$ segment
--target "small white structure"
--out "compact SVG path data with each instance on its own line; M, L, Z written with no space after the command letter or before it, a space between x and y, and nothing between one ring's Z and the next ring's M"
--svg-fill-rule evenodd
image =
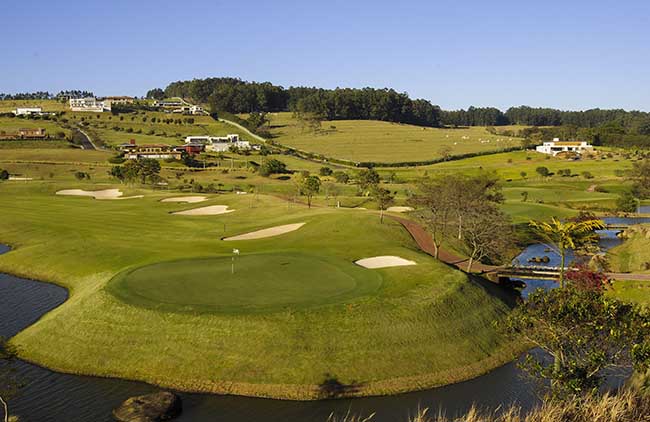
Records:
M212 152L227 152L233 147L244 150L251 150L253 148L248 141L243 141L239 139L239 135L235 134L229 134L224 137L202 136L188 136L184 139L186 144L201 144L205 145L205 150Z
M548 141L543 143L543 145L536 147L536 151L541 153L548 154L555 156L559 153L566 152L571 152L581 154L586 151L593 151L593 146L589 144L585 141L578 141L574 142L568 141L560 141L559 138L554 138L553 141Z
M70 108L72 111L91 112L102 112L111 110L111 106L110 102L107 103L100 101L93 97L89 97L87 98L71 98L69 101Z
M16 108L13 114L17 116L22 115L41 115L44 113L43 112L41 107L18 107L20 108Z

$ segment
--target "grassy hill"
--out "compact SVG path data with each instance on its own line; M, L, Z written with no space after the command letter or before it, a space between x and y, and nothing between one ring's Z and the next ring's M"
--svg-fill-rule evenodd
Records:
M356 120L324 121L320 128L315 130L307 128L294 118L291 113L271 113L270 117L271 133L277 142L286 146L329 157L357 162L371 162L390 163L423 161L442 158L443 154L458 155L502 150L520 145L521 139L489 134L485 127L477 127L453 129L430 128L411 125L378 121Z

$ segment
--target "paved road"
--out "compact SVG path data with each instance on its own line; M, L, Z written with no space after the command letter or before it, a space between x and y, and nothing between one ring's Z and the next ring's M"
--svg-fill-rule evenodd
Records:
M80 129L76 129L74 135L74 139L78 141L81 145L84 150L95 150L97 149L88 135Z

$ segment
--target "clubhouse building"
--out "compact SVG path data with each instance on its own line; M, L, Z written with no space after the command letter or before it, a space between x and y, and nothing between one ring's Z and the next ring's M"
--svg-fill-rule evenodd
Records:
M239 135L235 134L229 134L226 136L221 137L207 136L186 136L185 141L186 145L195 145L199 144L204 146L205 151L214 152L227 152L234 148L242 150L247 150L256 149L247 141L239 140Z
M585 152L593 151L593 146L584 141L577 141L573 142L569 141L560 141L559 138L554 138L553 141L544 142L543 145L535 147L537 152L538 152L555 156L561 153L570 153L581 154Z

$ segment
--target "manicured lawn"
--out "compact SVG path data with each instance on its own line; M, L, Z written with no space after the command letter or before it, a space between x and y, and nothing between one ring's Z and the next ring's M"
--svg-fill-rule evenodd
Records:
M0 240L13 246L15 250L0 257L0 271L53 282L70 289L70 299L12 340L24 358L60 371L137 379L186 390L291 398L316 398L321 394L318 386L330 377L359 389L357 394L381 394L430 387L476 376L515 357L518 348L505 340L492 324L508 312L504 293L493 286L482 286L419 251L405 229L389 218L381 225L376 213L307 207L264 195L208 195L209 201L193 205L159 202L178 193L154 191L56 177L52 180L0 184ZM115 201L53 195L59 189L103 189L117 186L127 195L144 194L145 198ZM222 237L295 222L307 222L300 230L277 237L225 243ZM395 255L418 262L416 266L371 270L355 267L353 260L377 255ZM236 212L216 216L173 216L172 211L210 205L227 205ZM127 297L114 294L120 279L109 280L131 268L138 277L126 279ZM233 247L241 251L235 278L226 279ZM207 308L191 310L188 304L199 302Z
M490 134L484 127L476 127L461 129L441 129L378 121L351 121L347 120L322 122L321 128L316 131L304 128L293 118L291 113L271 113L271 132L278 143L304 151L340 159L350 160L356 162L385 162L389 163L431 160L442 157L442 149L448 147L451 155L500 150L520 145L520 139Z
M294 253L255 253L232 257L187 259L154 264L128 271L115 277L109 285L112 292L125 302L168 311L230 313L269 312L291 309L307 308L326 304L344 302L361 296L375 293L381 285L381 278L377 272L361 268L347 261L321 258L314 255Z

